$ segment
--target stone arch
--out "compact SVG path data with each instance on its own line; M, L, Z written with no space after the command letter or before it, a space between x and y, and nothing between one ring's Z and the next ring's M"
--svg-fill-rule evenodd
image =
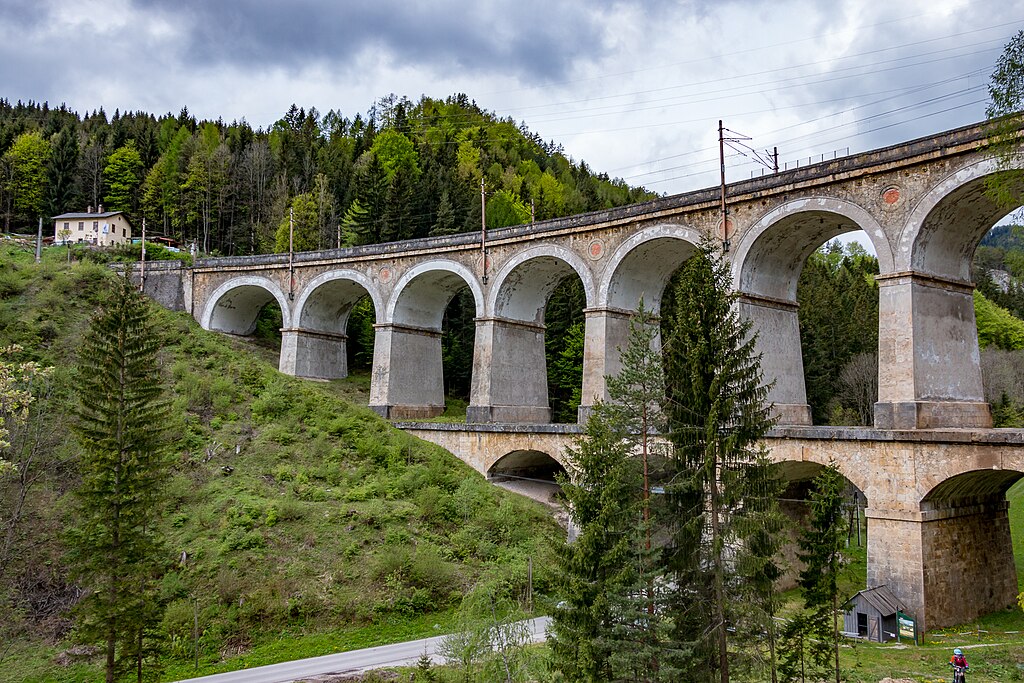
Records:
M998 468L968 470L942 480L930 489L921 501L919 533L921 557L928 559L923 564L922 586L927 612L928 628L967 622L982 615L1015 604L1018 586L1006 497L1007 490L1024 476L1024 471ZM949 599L949 595L959 595L969 590L970 600Z
M814 197L806 199L791 200L767 212L737 240L732 261L733 285L742 292L788 301L795 301L797 284L803 265L814 250L829 239L848 232L862 230L866 232L877 254L881 274L892 272L894 263L889 240L883 228L870 213L858 205L848 201L829 197Z
M875 408L875 425L881 428L992 427L990 407L985 401L973 297L972 270L973 254L986 232L1007 212L986 194L985 179L1000 170L996 159L983 158L967 164L943 177L913 206L898 240L896 270L891 277L881 279L879 358L879 400ZM1016 182L1024 190L1024 174L1016 174Z
M208 299L199 324L205 329L225 332L240 335L250 335L255 328L256 319L261 309L272 300L276 300L282 312L282 325L286 328L291 327L291 309L284 293L276 283L267 278L255 276L242 276L230 280L222 284L213 291Z
M490 289L486 310L497 317L539 324L543 322L544 310L548 296L565 276L575 274L581 279L588 307L594 306L596 299L596 289L592 272L583 259L570 249L556 245L539 245L524 250L506 262L494 277L495 285Z
M384 321L436 330L440 330L445 309L452 298L462 287L468 286L474 298L477 316L483 315L484 297L482 288L476 276L465 266L457 262L448 260L433 260L418 264L406 271L396 284L385 310Z
M405 272L397 282L376 328L370 402L372 408L386 417L414 419L437 416L443 412L445 405L442 345L442 324L445 311L454 296L465 287L471 289L478 317L482 311L483 296L480 284L469 269L457 262L437 259L418 264Z
M874 245L882 272L891 272L893 262L887 237L877 220L862 207L841 199L826 197L814 197L787 202L769 211L738 239L732 265L733 286L741 293L739 311L753 323L758 333L757 345L762 357L762 368L766 382L771 382L768 400L775 404L775 413L781 424L812 424L812 416L806 393L799 320L796 298L800 275L808 258L822 243L835 236L857 230L865 230Z
M986 195L985 179L1000 171L999 162L993 158L985 158L962 167L945 177L929 190L913 209L901 232L896 253L898 270L910 270L963 281L970 281L972 260L975 249L989 229L1007 213L1006 209ZM1019 170L1024 166L1024 162L1015 158L1013 169ZM1024 190L1024 175L1017 180Z
M312 279L303 289L296 300L295 313L296 326L303 329L317 330L344 333L349 314L353 305L364 296L368 295L373 303L376 320L380 322L383 312L383 303L378 289L368 277L354 270L344 269L325 272Z
M937 509L943 506L969 504L994 498L1002 498L1013 484L1024 477L1024 472L1010 469L981 469L979 470L969 470L944 479L929 490L921 500L922 510Z
M520 477L550 481L554 481L554 476L559 473L563 474L567 472L565 465L559 457L540 450L530 449L517 449L503 454L490 464L485 475L490 479L500 476Z
M784 480L791 483L800 482L809 482L831 461L831 457L822 457L820 462L812 459L798 460L776 460L780 474ZM834 461L833 463L846 481L863 496L867 496L869 488L869 481L864 472L846 467L842 461Z
M663 292L668 280L681 264L693 254L702 237L700 232L687 226L669 225L657 225L645 228L631 236L620 245L611 256L599 283L597 294L597 305L624 310L634 310L642 296L647 308L655 312L659 310Z

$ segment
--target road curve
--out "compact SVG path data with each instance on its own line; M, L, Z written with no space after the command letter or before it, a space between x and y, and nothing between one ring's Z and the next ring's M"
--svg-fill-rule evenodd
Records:
M290 683L305 677L329 674L352 674L374 669L395 666L413 666L425 652L436 663L443 663L443 659L437 652L439 644L446 636L436 636L429 638L368 648L311 658L183 680L189 683ZM546 637L546 629L551 621L547 616L526 621L532 642L542 642Z

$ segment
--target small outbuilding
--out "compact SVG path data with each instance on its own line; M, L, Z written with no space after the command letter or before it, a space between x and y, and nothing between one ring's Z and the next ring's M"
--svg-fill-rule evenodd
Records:
M896 639L898 626L897 613L906 609L903 603L899 601L885 585L863 590L854 595L848 603L849 607L844 615L844 633L866 639L870 641L882 643Z

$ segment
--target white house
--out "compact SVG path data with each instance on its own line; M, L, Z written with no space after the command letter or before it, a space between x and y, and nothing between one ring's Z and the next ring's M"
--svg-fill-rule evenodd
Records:
M54 217L54 244L83 243L101 246L114 246L131 243L131 225L122 211L104 211L101 204L95 213L90 205L85 213L66 213Z

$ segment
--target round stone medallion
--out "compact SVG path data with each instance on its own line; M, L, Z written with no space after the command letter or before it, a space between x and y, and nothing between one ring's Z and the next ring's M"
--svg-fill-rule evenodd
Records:
M379 280L383 283L388 283L392 279L393 275L391 268L387 267L382 267L379 271Z
M888 208L894 208L899 204L902 197L901 190L898 186L893 185L888 187L882 191L880 197L883 207Z
M726 218L724 222L721 219L716 226L716 230L718 238L723 241L732 239L735 229L734 222L730 219Z
M593 260L598 260L604 255L605 249L604 244L602 240L592 240L588 247L588 257Z

